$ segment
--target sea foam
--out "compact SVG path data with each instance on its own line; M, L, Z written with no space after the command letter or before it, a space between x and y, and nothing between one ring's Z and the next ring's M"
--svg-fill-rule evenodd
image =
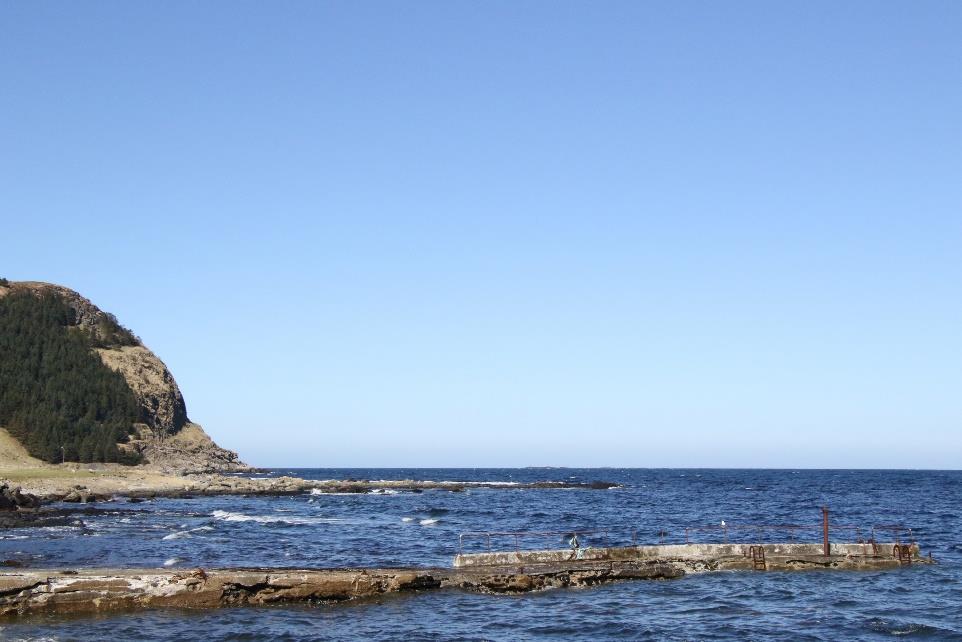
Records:
M294 525L299 525L340 522L344 520L334 518L302 517L267 515L248 515L220 510L214 510L211 516L219 520L231 522L255 522L264 524L275 523L282 523Z
M214 529L210 526L202 526L197 528L181 531L171 533L161 538L163 540L172 540L187 537L191 537L190 533L209 531Z

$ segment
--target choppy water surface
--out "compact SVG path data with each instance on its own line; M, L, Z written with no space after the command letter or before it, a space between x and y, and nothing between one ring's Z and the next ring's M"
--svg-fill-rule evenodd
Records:
M611 543L627 543L634 534L640 542L683 541L685 526L763 524L811 524L803 539L817 540L821 505L829 505L836 524L863 526L900 523L913 527L913 536L942 563L933 567L916 566L889 572L719 573L671 581L619 583L591 589L559 590L516 596L488 596L449 591L397 596L347 605L224 609L210 612L151 611L92 618L38 618L0 625L0 639L198 639L246 640L265 639L503 639L507 640L600 639L883 639L896 638L962 639L962 472L876 471L620 470L611 469L351 470L276 470L311 478L416 479L517 482L554 480L622 482L625 488L610 490L496 490L469 488L460 494L445 491L282 497L232 497L104 503L77 508L77 525L0 531L0 557L38 567L129 566L336 566L449 565L459 546L458 534L467 531L555 531L608 528ZM733 538L784 539L784 534L732 531ZM560 546L561 536L528 541L529 545ZM722 533L702 530L692 537L717 542ZM481 538L466 543L473 551L487 545ZM601 544L603 535L597 535L586 544Z

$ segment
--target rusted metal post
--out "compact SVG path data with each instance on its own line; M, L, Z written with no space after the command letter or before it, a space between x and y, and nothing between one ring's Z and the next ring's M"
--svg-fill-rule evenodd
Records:
M822 507L823 521L823 552L825 556L830 556L829 530L829 511L827 507Z

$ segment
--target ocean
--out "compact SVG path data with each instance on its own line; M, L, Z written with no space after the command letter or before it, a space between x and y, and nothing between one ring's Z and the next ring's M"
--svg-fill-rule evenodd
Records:
M873 526L906 526L900 537L915 540L940 563L933 566L914 565L891 571L720 572L664 581L639 581L519 595L481 595L452 590L388 596L375 600L333 605L245 607L207 611L155 610L82 617L44 616L0 622L0 640L330 640L724 640L962 639L962 471L773 470L536 468L532 469L277 469L270 472L316 479L415 479L504 482L501 489L467 488L462 492L439 491L269 497L206 497L69 505L71 524L0 531L0 559L34 568L276 566L290 567L449 566L458 550L479 551L488 547L487 537L458 537L478 531L559 533L520 538L522 547L565 547L566 533L579 531L582 545L677 542L692 541L752 541L820 540L821 507L828 506L837 542L871 536ZM607 490L559 489L513 490L510 484L536 481L614 481L624 487ZM514 537L493 536L492 548L514 549ZM802 525L794 532L762 525ZM875 537L887 541L892 534L879 528Z

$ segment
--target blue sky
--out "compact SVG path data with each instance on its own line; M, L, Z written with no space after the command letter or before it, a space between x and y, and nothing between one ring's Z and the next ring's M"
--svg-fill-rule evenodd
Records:
M317 466L519 466L960 467L962 445L962 4L955 2L435 2L137 3L4 2L0 8L0 277L62 282L114 313L167 362L184 391L191 417L253 464Z

